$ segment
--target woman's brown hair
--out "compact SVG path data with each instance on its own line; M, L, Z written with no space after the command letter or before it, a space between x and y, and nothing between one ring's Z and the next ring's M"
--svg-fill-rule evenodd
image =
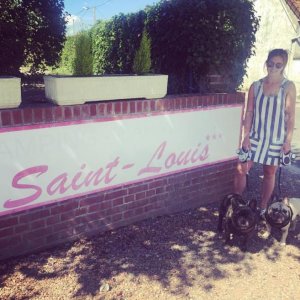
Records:
M287 64L288 58L288 52L286 50L282 49L274 49L270 51L268 55L267 62L271 60L272 58L276 56L280 56L283 60L284 68Z

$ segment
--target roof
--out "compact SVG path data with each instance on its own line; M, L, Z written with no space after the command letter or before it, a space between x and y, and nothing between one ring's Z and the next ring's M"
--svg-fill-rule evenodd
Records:
M300 0L285 0L288 5L293 12L296 16L298 19L299 21L300 19Z

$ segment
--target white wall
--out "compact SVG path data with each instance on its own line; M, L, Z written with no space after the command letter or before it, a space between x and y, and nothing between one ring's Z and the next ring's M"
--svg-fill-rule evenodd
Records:
M300 60L294 60L292 66L291 64L290 73L290 78L293 79L293 80L296 85L297 93L297 98L299 102L300 100Z
M266 75L266 69L264 65L269 51L275 48L282 48L290 51L290 58L292 57L294 52L294 48L296 45L291 43L291 39L299 35L299 28L296 19L287 6L284 0L256 0L254 4L257 15L261 17L260 26L256 34L256 55L249 59L247 71L248 77L245 76L244 81L243 89L247 90L253 81L261 78ZM286 74L288 78L294 81L300 81L299 61L294 61L290 59L289 64L286 69ZM298 93L300 92L300 88L298 88Z

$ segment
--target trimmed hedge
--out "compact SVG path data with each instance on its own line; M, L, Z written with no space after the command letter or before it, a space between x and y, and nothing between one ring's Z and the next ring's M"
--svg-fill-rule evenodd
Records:
M168 93L211 92L216 91L209 85L208 74L220 74L225 84L221 87L223 92L230 92L236 90L242 83L248 60L254 52L255 34L258 28L258 20L255 15L253 0L174 0L168 1L162 0L155 5L149 6L143 11L133 14L120 14L107 21L100 21L91 29L93 62L93 74L124 74L132 72L134 56L141 42L143 30L147 31L151 40L151 48L152 70L156 73L169 74L169 80Z
M94 61L93 70L95 74L115 73L116 74L127 74L132 72L133 62L136 50L138 49L142 35L146 14L143 10L135 14L130 14L126 15L122 14L114 17L109 21L99 21L92 29L92 45Z
M60 73L67 74L73 74L74 69L75 53L75 47L76 36L68 36L66 40L64 46L61 57L58 69L55 69L55 71Z
M206 80L208 73L214 73L222 75L226 83L224 91L233 91L241 85L248 60L253 53L253 49L258 23L252 1L242 0L175 0L171 1L161 1L148 12L148 29L152 42L152 59L155 72L168 73L171 77L170 92L204 92L209 91L209 86Z
M91 38L90 33L85 31L80 33L76 36L75 43L75 48L74 65L73 72L71 72L75 75L92 75L93 73L93 65L92 46L92 42Z

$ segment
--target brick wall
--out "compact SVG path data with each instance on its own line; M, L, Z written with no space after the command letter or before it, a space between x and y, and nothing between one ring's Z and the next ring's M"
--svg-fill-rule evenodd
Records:
M51 204L0 217L0 259L16 256L41 250L53 246L108 230L127 225L143 219L181 211L217 200L224 194L232 191L233 175L236 161L228 161L212 165L198 168L192 170L148 180L77 198ZM6 110L0 110L0 128L43 123L105 118L114 115L123 115L155 112L160 111L172 111L211 106L215 106L239 103L244 103L244 93L230 94L170 96L163 99L147 100L114 101L63 107L56 106L23 108Z

